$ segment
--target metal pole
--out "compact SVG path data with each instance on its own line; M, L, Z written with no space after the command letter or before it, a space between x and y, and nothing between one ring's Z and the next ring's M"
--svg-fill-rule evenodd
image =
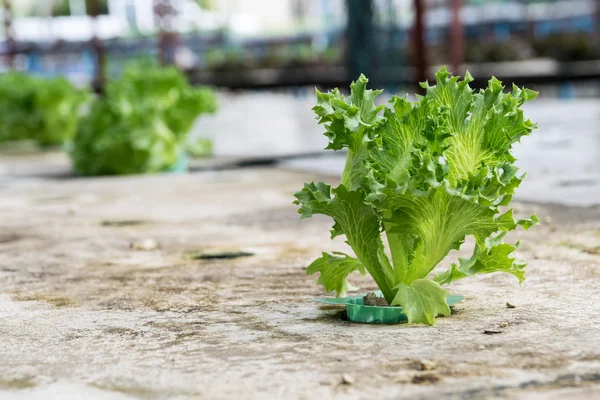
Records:
M4 21L3 21L6 39L7 49L7 61L10 68L14 68L15 66L16 46L16 42L14 38L14 33L12 24L13 20L12 4L12 0L3 0L4 14Z
M600 0L596 0L595 4L596 8L595 17L595 32L599 32L600 30Z
M158 60L161 65L165 65L165 50L163 20L163 11L164 13L163 7L162 0L154 0L154 6L155 22L158 27L158 40L157 44L158 56Z
M94 30L91 42L91 46L95 54L95 77L93 83L94 90L98 92L102 92L105 84L105 65L106 61L104 48L102 42L99 37L97 28L98 18L101 12L100 4L100 0L86 0L86 6L88 15L92 17L93 19Z
M422 92L423 90L418 83L423 82L427 80L427 60L426 47L424 35L424 4L423 0L414 0L415 14L415 23L413 35L414 39L413 46L414 44L414 50L416 74L417 83L416 81L417 92Z
M464 60L464 36L462 22L460 16L460 12L462 4L462 0L451 0L451 15L450 50L451 52L450 57L452 69L452 72L457 75L461 73L461 67Z
M374 69L377 55L374 34L374 11L373 0L346 0L347 10L348 15L346 32L347 50L347 65L351 80L357 79L361 73L369 77L372 85L382 84L376 80L383 78L376 75Z
M173 62L173 54L171 53L177 44L178 40L178 37L174 29L171 18L175 15L174 9L171 4L170 0L155 0L154 10L158 27L159 27L158 48L158 56L160 64L165 65Z

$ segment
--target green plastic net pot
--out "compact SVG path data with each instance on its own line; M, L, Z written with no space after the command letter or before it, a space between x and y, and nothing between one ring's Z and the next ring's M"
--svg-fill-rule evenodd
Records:
M355 296L339 298L319 298L313 300L321 303L345 305L348 319L351 322L377 324L395 324L408 322L408 318L402 311L402 307L396 306L372 306L363 304L363 299L365 294ZM455 295L446 297L446 301L449 306L456 304L464 299L464 296ZM378 297L382 297L382 292L374 292Z
M189 157L187 154L183 153L178 157L176 164L169 168L164 171L166 173L172 173L174 174L185 173L189 171Z

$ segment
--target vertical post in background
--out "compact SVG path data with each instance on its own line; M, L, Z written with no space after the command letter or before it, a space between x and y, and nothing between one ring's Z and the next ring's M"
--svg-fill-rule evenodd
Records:
M16 42L14 38L13 26L12 25L13 19L12 0L3 0L2 4L4 9L4 20L3 22L7 47L7 61L10 68L15 68L16 46Z
M464 59L464 33L460 13L462 5L462 0L450 0L451 4L451 17L450 50L450 58L453 74L458 75L462 73L461 69Z
M306 2L303 0L293 0L291 6L292 10L292 14L294 21L295 27L299 28L300 31L305 31L306 27Z
M371 79L372 86L382 84L376 81L377 77L374 73L373 68L377 54L376 49L376 44L374 38L374 23L373 0L346 0L347 10L348 15L347 22L346 36L347 48L347 64L350 80L356 80L362 72Z
M425 39L424 16L424 0L414 0L415 16L415 21L413 33L413 42L414 60L416 71L416 87L418 94L423 91L418 82L423 82L427 80L427 59Z
M96 92L101 93L103 90L105 82L105 63L106 61L104 47L98 33L98 17L101 13L100 0L86 0L86 4L87 14L93 18L93 36L91 42L91 46L95 54L95 76L92 85Z
M54 27L54 17L60 12L57 8L57 4L58 0L49 0L48 5L47 19L48 37L50 39L55 39L52 43L52 49L51 53L55 55L60 52L60 39L56 37ZM59 73L62 59L59 55L54 61L51 66L46 73L53 75Z
M174 17L175 11L171 4L170 0L154 0L154 10L156 22L159 28L158 39L158 56L160 64L165 65L174 63L174 54L178 41L178 37L174 29L172 18Z
M596 0L595 3L595 8L596 6L595 13L595 31L598 32L600 31L600 0Z
M524 9L524 19L526 22L526 38L528 42L532 44L535 39L535 19L530 14L529 6L529 2L525 0L520 0L520 3Z
M405 64L405 59L402 55L404 51L397 26L397 1L391 0L379 1L379 20L376 28L377 36L378 65L381 69L376 75L384 77L383 81L379 82L379 87L381 87L389 93L395 93L397 89L397 85L401 76L400 68Z
M164 15L164 8L162 0L154 0L154 16L155 24L158 28L158 39L157 44L158 58L159 64L164 65L166 57L165 54L164 27L163 23Z

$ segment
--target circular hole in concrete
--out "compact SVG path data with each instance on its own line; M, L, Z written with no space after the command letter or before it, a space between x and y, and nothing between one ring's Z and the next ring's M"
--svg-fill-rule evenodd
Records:
M206 250L202 251L190 252L186 254L186 258L193 260L199 260L222 259L232 259L252 256L256 254L250 251L236 250Z
M573 180L566 180L558 181L557 184L558 186L563 187L586 186L592 186L596 185L599 181L592 179L575 179Z
M148 221L140 220L105 220L101 222L101 225L105 227L119 227L136 226L146 224L148 223Z

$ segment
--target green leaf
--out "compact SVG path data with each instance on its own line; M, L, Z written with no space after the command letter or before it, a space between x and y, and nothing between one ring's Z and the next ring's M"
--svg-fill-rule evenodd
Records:
M381 119L379 114L384 106L375 106L375 99L382 91L366 90L368 79L362 74L359 79L351 84L351 94L347 98L336 89L328 93L323 93L317 90L317 105L312 109L319 119L319 123L324 125L326 129L325 135L330 139L328 149L339 150L343 148L347 148L353 151L358 151L363 143L363 129L376 125Z
M327 149L340 150L344 148L348 148L348 156L341 183L350 189L355 189L359 187L367 172L365 165L366 158L368 154L365 147L367 143L373 140L372 134L373 130L382 120L380 113L384 106L375 106L375 99L382 91L366 90L368 80L362 74L359 79L351 84L351 95L346 98L336 89L328 93L317 92L317 104L313 109L318 118L320 124L324 124L329 142Z
M459 248L467 236L473 236L480 243L496 232L513 230L517 224L511 210L503 214L498 214L495 210L480 204L473 199L456 192L444 185L431 190L424 195L407 192L401 194L383 191L387 196L385 200L377 203L377 207L382 210L389 210L386 222L386 233L388 238L396 238L389 243L394 257L395 276L397 281L409 283L416 279L425 278L450 251Z
M409 323L421 323L431 325L435 324L435 317L439 315L450 316L450 308L446 302L446 298L449 294L449 292L441 288L439 284L433 281L426 279L414 280L410 285L401 284L396 287L397 293L391 305L400 305L403 309L403 313L407 315Z
M528 265L509 256L515 251L517 247L506 243L496 243L488 248L484 246L476 245L472 257L468 259L463 258L459 258L459 265L454 264L445 272L435 276L434 280L440 284L447 284L460 279L477 274L487 274L497 272L504 272L514 275L521 284L525 279L525 275L524 268Z
M371 172L378 172L380 177L393 180L397 185L405 185L408 178L408 172L412 163L411 153L415 141L420 139L419 133L425 129L427 121L428 107L420 105L414 105L403 98L393 96L391 100L392 109L386 108L385 113L385 121L379 129L381 145L372 149L372 159Z
M521 219L515 222L519 225L521 226L526 230L527 230L531 227L539 224L540 222L539 217L538 219L537 215L533 215L529 218Z
M329 215L334 221L334 230L336 234L345 234L348 243L354 251L357 257L377 283L382 292L389 302L393 298L392 287L392 269L385 254L383 244L380 238L380 223L377 215L371 206L365 203L364 194L359 191L349 191L342 185L332 190L328 184L321 183L306 183L304 189L296 193L296 204L300 205L299 212L304 219L316 214Z
M468 119L462 114L452 121L453 135L448 141L449 148L445 155L450 167L449 180L455 182L468 178L469 174L475 174L481 165L497 165L503 161L514 162L514 157L509 153L513 143L519 141L522 136L529 135L536 126L529 121L524 119L521 107L525 101L532 98L530 93L515 87L512 93L503 93L504 88L499 80L492 78L485 90L467 97L462 93L451 92L448 96L437 100L442 104L449 106L458 103L462 104L461 111L470 110L470 115ZM444 82L441 87L446 87L450 83Z
M322 284L327 292L335 291L337 297L343 296L350 289L354 289L349 284L347 280L347 276L354 271L358 271L361 275L365 275L365 271L364 267L360 261L345 254L336 252L334 256L324 252L322 257L316 260L307 267L307 274L311 275L315 273L320 273L317 283Z

